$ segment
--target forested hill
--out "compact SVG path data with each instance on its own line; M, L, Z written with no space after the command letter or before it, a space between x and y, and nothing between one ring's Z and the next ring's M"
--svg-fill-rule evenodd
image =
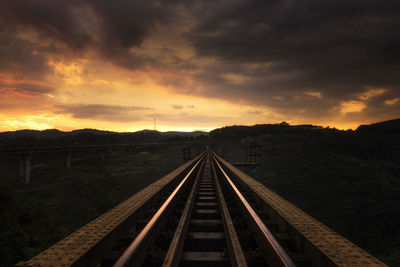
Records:
M276 124L262 124L251 126L228 126L216 129L210 132L210 137L215 140L224 139L234 139L252 136L259 136L265 134L307 134L325 134L329 135L346 134L372 133L381 134L393 134L397 135L400 134L400 119L391 120L375 123L368 125L361 125L355 131L351 130L339 130L335 128L326 127L311 125L289 125L288 123L284 122Z
M236 162L243 160L246 147L253 144L258 145L260 155L259 159L260 167L251 169L244 167L244 171L261 182L266 186L342 235L373 254L390 266L400 266L400 215L398 205L400 201L400 156L399 119L360 127L356 130L346 131L307 125L291 126L285 123L272 125L238 126L220 128L209 133L214 146L221 152L226 151L226 157L237 156ZM238 147L235 153L231 148Z
M362 125L358 127L357 131L360 132L380 133L395 134L400 134L400 119L396 119L392 120L386 121L370 124L371 125Z
M356 131L350 130L344 131L333 128L310 125L290 125L285 122L277 124L262 124L251 126L227 126L213 130L209 133L200 131L188 132L180 132L176 131L166 132L162 132L150 130L146 130L135 132L124 132L124 133L91 129L83 129L67 132L54 129L40 131L34 130L24 130L4 132L0 132L0 148L36 147L41 146L85 145L90 144L115 144L143 142L178 141L205 140L209 138L214 141L236 139L241 139L247 137L258 137L264 135L282 135L325 136L363 136L367 135L371 138L381 139L383 135L400 135L400 119L396 119L367 125L361 125Z
M262 124L251 126L228 126L221 128L216 129L211 131L209 135L212 139L216 140L223 139L234 139L246 137L251 136L259 136L265 134L280 134L297 133L295 134L309 133L317 131L339 131L329 128L324 128L320 126L308 125L298 125L292 126L285 122L277 124Z
M331 153L339 153L345 155L350 155L368 159L386 160L400 162L400 141L399 120L386 121L369 125L360 126L357 130L340 130L333 128L308 125L300 125L292 126L284 122L279 124L266 124L251 126L229 126L213 130L209 134L211 141L216 142L226 142L233 141L244 146L251 144L279 144L287 146L292 143L294 151L304 144L312 143L312 147L306 149L318 150L320 154Z
M188 132L162 132L150 130L146 130L135 132L126 132L122 133L109 131L104 131L92 129L82 129L69 132L65 132L55 129L54 129L40 131L34 130L24 130L5 132L0 133L0 148L9 148L53 146L87 145L98 144L118 144L142 142L181 141L187 141L208 138L208 133L200 131Z

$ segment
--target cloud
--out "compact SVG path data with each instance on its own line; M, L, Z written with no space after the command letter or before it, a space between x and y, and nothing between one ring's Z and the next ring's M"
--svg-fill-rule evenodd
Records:
M52 105L54 103L54 99L50 97L48 92L52 92L53 89L44 85L42 86L34 84L3 84L0 79L0 111L1 115L12 116L18 114L26 114L51 113L49 109Z
M38 84L33 82L25 81L13 81L10 83L5 83L0 78L0 90L2 91L6 91L9 93L19 93L22 95L41 95L50 93L56 90L52 87L48 85L42 84Z
M15 87L15 91L17 92L39 94L45 94L53 92L55 89L52 87L47 85L37 84L15 84L13 85L7 85L10 86ZM1 83L0 85L1 87Z
M346 119L365 118L382 118L399 114L400 76L398 72L400 66L399 1L387 0L384 5L378 0L331 1L259 0L196 1L136 0L118 0L114 1L100 0L67 1L63 0L15 1L0 1L0 73L10 73L16 78L32 79L36 82L23 84L9 84L3 87L13 88L13 93L47 94L57 90L55 86L37 82L46 80L53 70L50 59L68 60L73 57L110 63L124 69L144 71L149 79L174 92L207 98L218 98L241 104L266 107L279 117L321 120L329 120L341 116ZM113 121L132 121L140 119L146 111L115 105L58 105L58 111L79 118L90 118ZM173 109L195 108L188 105L172 105ZM188 114L181 113L182 118L188 118Z
M88 51L95 51L107 60L126 68L135 68L144 66L152 61L151 57L144 55L131 53L129 48L140 47L146 36L160 24L173 18L174 8L176 1L118 0L112 2L105 0L92 0L74 1L56 0L52 1L44 0L34 2L26 0L18 1L0 1L0 22L7 31L9 36L15 36L15 33L31 31L41 39L52 42L56 51L64 53L67 48L75 54L84 53Z
M127 106L114 105L92 104L86 104L64 105L58 104L60 105L55 105L56 110L55 113L58 114L66 114L71 115L75 118L82 119L86 119L107 121L120 122L132 122L139 121L147 119L147 111L151 111L152 109L147 107Z
M381 88L396 97L400 96L400 77L397 70L400 66L399 33L400 21L397 14L400 10L400 4L396 1L387 1L384 6L378 1L317 1L254 1L236 0L234 1L218 1L196 6L192 12L198 14L196 27L185 35L193 45L199 58L215 59L217 63L198 72L193 76L203 89L193 91L206 96L242 101L266 106L290 117L297 115L329 118L340 114L339 108L343 101L356 101L361 93L366 92L368 88ZM383 106L378 105L382 110L390 111ZM376 105L374 101L366 105ZM372 96L376 91L366 95Z
M66 45L74 49L83 49L91 40L90 35L83 28L76 16L78 14L75 11L82 5L77 5L78 1L65 1L61 0L49 1L44 0L34 2L27 0L23 0L19 1L2 1L0 4L0 16L2 21L10 28L15 30L30 29L34 30L41 36L45 38L50 38Z
M179 109L183 109L183 106L181 105L172 105L173 108L179 110Z
M184 112L177 114L158 114L157 117L159 123L176 125L180 126L184 125L195 126L199 127L202 126L208 126L218 124L223 125L232 120L232 118L225 116L219 116L207 115L195 113L189 113Z
M0 65L0 72L4 72L11 73L18 77L22 77L25 79L29 78L34 79L43 79L45 73L47 73L50 69L47 63L46 57L44 55L37 52L37 46L33 43L29 41L21 39L11 35L5 31L0 27L0 56L1 60Z

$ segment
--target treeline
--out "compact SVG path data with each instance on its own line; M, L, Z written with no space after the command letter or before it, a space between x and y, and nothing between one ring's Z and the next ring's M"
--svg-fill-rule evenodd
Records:
M339 130L335 128L307 125L298 125L292 126L284 122L277 124L267 124L251 126L229 126L213 130L209 134L211 141L240 141L243 147L252 144L263 143L264 141L275 143L280 139L296 140L301 142L307 139L314 139L321 154L329 152L333 153L342 153L356 156L361 158L385 160L393 161L400 160L400 119L368 125L362 125L356 130Z
M31 130L25 130L0 133L0 149L9 148L45 147L84 145L109 144L121 144L145 142L166 142L203 140L208 138L208 133L204 132L161 132L149 130L134 132L121 133L108 131L104 131L89 129L76 130L71 132L65 132L54 129L50 130L39 131Z
M342 235L379 258L390 266L400 266L400 215L398 205L400 201L400 132L398 127L400 119L366 126L361 126L356 130L345 131L306 125L298 126L291 126L287 124L259 125L250 127L240 126L226 127L209 132L211 139L217 144L224 143L228 158L234 147L237 151L253 144L259 145L261 151L260 168L254 169L245 169L245 171L288 200Z

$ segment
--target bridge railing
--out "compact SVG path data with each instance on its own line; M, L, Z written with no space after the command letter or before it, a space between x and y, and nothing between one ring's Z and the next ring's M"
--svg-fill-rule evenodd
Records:
M263 205L263 209L269 217L278 224L279 230L289 236L299 251L306 256L313 266L321 266L325 267L336 266L387 266L368 253L301 210L238 169L220 157L214 154L221 171L226 173L237 187L242 189ZM95 266L106 251L110 251L116 241L124 235L141 216L151 204L164 193L174 188L181 182L200 157L200 155L139 192L101 216L30 260L26 262L21 262L16 266Z

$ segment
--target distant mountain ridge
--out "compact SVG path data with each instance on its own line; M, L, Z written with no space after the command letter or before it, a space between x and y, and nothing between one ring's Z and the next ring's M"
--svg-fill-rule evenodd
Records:
M144 130L133 132L118 132L99 130L95 129L85 128L86 129L81 129L70 131L71 132L66 131L62 131L57 129L35 130L30 130L28 129L12 131L0 132L0 137L8 137L12 136L17 137L55 137L65 135L84 134L107 135L149 135L158 136L156 135L163 136L191 136L195 137L203 135L208 135L208 132L200 131L186 132L172 131L162 132L154 130Z
M208 132L197 131L191 132L177 132L173 131L167 132L162 132L151 130L145 130L134 132L116 132L91 129L84 129L74 130L70 132L66 132L55 129L51 129L42 131L36 130L23 130L4 132L0 132L0 148L11 148L48 146L81 145L106 144L119 144L143 142L157 142L180 141L190 141L195 139L208 138Z
M171 131L165 132L161 132L153 130L145 130L134 132L116 132L92 129L80 129L67 132L61 131L57 129L50 129L41 131L35 130L23 130L4 132L0 132L0 148L34 147L39 146L87 145L90 144L117 144L143 142L186 141L211 138L213 140L238 139L249 136L255 136L275 134L316 134L320 132L330 133L347 132L333 128L311 125L290 125L285 122L273 124L259 124L252 126L228 126L215 129L209 132L198 131L188 132ZM396 119L375 123L368 125L361 125L354 131L348 131L355 133L390 134L400 134L400 119Z
M357 133L392 134L400 134L400 119L391 120L375 123L368 125L361 125L355 130L341 130L334 128L318 126L308 124L298 125L290 125L285 122L273 124L259 124L252 126L242 126L240 125L228 126L212 130L209 134L210 138L215 140L232 139L238 139L249 136L253 136L281 134L317 134L322 132L327 133Z
M375 123L368 125L360 125L357 129L358 132L382 133L393 134L400 134L400 119L395 119L391 120Z

